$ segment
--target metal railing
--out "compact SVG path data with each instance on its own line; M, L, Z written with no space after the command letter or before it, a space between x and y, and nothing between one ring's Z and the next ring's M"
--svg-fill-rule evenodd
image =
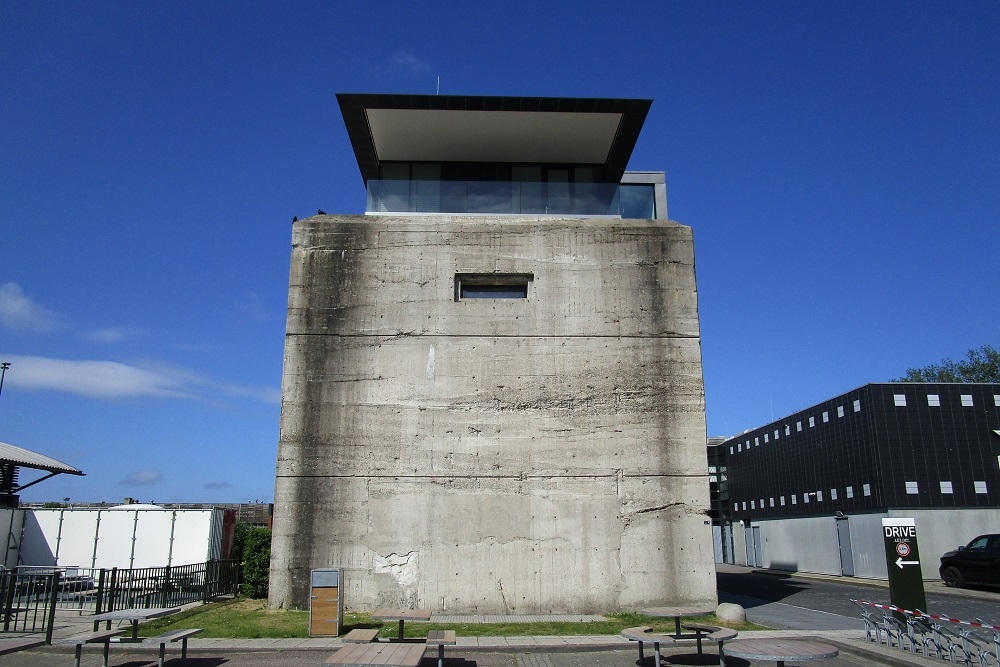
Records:
M992 625L981 620L965 621L942 615L929 614L918 610L906 610L895 606L851 599L861 608L867 638L871 641L929 657L945 659L954 664L961 663L971 667L1000 667L1000 626Z
M3 632L28 632L32 633L45 632L47 643L51 642L51 632L60 583L60 572L51 570L44 573L19 573L15 571L0 571L0 614L2 614Z
M237 593L239 576L239 564L234 561L209 561L201 564L132 569L104 568L99 569L71 567L61 568L21 566L14 570L0 572L0 612L3 616L3 632L50 632L56 609L83 613L100 613L119 609L173 607Z
M206 601L219 595L237 593L238 564L232 561L210 561L205 563L173 567L103 570L103 579L98 582L97 608L100 612L131 608L173 607L198 601Z

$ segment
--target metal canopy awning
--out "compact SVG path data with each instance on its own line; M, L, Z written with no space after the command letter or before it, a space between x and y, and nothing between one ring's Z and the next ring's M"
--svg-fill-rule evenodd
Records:
M379 165L382 161L583 164L602 164L607 182L618 182L624 172L652 101L639 99L501 97L360 94L338 94L337 97L364 182L379 178Z
M85 475L82 471L45 455L5 443L0 442L0 496L6 495L11 496L26 488L59 474ZM26 484L19 484L18 479L19 468L28 468L47 472L48 474Z

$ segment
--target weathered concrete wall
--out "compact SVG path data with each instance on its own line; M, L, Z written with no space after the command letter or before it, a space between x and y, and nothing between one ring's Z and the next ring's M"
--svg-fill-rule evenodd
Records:
M708 493L702 373L691 229L669 221L573 220L467 217L316 216L294 226L270 583L271 606L307 606L309 570L319 567L345 567L346 605L357 610L397 605L482 613L607 611L665 602L716 602ZM533 273L528 299L455 300L455 273Z

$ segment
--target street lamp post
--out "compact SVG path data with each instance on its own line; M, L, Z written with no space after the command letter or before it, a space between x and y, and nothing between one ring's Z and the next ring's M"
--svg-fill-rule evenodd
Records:
M0 362L0 395L2 395L3 381L5 374L6 370L11 367L11 362Z

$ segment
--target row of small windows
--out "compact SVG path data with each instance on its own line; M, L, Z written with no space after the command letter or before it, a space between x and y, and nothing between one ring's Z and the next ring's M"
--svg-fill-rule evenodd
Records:
M928 394L926 398L928 406L933 407L941 407L941 400L939 394ZM906 396L903 394L894 394L894 405L897 407L907 407ZM974 407L973 395L960 395L961 405L964 407ZM1000 407L1000 394L993 394L994 406Z
M737 443L735 450L742 453L744 447L748 450L752 447L749 438L745 442ZM836 407L838 419L845 417L845 407L842 405ZM861 411L861 404L860 400L853 400L853 410L856 414ZM821 416L823 424L830 422L830 415L829 411L823 411ZM808 424L809 428L814 428L816 424L816 418L812 416L808 417ZM802 420L796 422L795 427L796 432L800 432L804 429ZM775 441L779 440L782 429L780 428L773 431L773 437ZM785 436L791 436L791 426L786 424L783 428ZM753 446L759 446L761 443L760 435L753 438ZM770 433L763 433L763 443L769 443ZM734 446L729 446L729 453L734 455Z
M824 502L824 494L822 490L802 493L802 504L809 504L811 499L817 502ZM979 494L988 494L987 481L974 481L974 493ZM919 494L919 489L917 481L906 481L905 485L906 493L912 495ZM939 481L941 494L953 494L953 483L949 481ZM762 497L759 501L753 500L749 501L749 510L766 509L765 502ZM747 501L736 501L733 507L734 511L747 510ZM845 496L849 499L854 497L854 486L847 486L845 490ZM871 489L870 484L862 484L862 492L864 496L871 496ZM838 499L838 492L837 488L831 488L829 498L832 502ZM798 494L790 494L790 503L793 507L798 504ZM786 496L778 496L778 506L786 507ZM772 508L776 506L775 497L770 497L768 506Z
M749 450L752 443L748 440L729 447L729 454L743 451L744 447ZM927 401L929 407L941 407L940 394L927 394ZM785 437L791 435L791 428L788 424L783 427L773 431L773 440L779 440L783 429ZM974 396L962 394L960 398L962 407L974 407ZM902 394L894 394L894 406L899 407L907 407L906 396ZM861 400L854 400L852 405L854 413L861 412ZM845 407L839 404L836 408L838 418L843 418L845 414ZM827 423L831 420L829 411L823 411L821 415L822 423ZM808 419L808 427L813 428L816 424L816 418L811 415ZM1000 407L1000 394L993 394L994 406ZM753 446L759 446L761 442L761 436L754 436L753 441ZM795 427L797 432L801 432L803 428L803 421L797 421ZM763 433L763 443L769 443L771 433Z
M811 492L802 493L802 504L809 504L811 499L817 502L823 502L824 498L824 494L822 490ZM747 501L734 502L734 511L739 511L742 504L742 510L747 510ZM845 495L847 499L854 498L854 486L847 486L845 489ZM864 496L871 496L871 484L862 484L862 492ZM833 501L838 499L838 490L834 487L830 492L829 499ZM790 504L794 506L798 504L798 494L790 494ZM786 506L786 496L778 496L778 506ZM756 500L749 501L751 511L757 509L758 505ZM775 497L771 497L769 500L769 507L776 507ZM759 509L765 509L765 502L762 497L759 501Z
M940 492L945 495L954 493L952 481L939 481L940 487ZM914 481L907 481L905 484L906 493L913 495L919 494L918 482ZM977 494L988 494L986 481L974 481L974 492Z

